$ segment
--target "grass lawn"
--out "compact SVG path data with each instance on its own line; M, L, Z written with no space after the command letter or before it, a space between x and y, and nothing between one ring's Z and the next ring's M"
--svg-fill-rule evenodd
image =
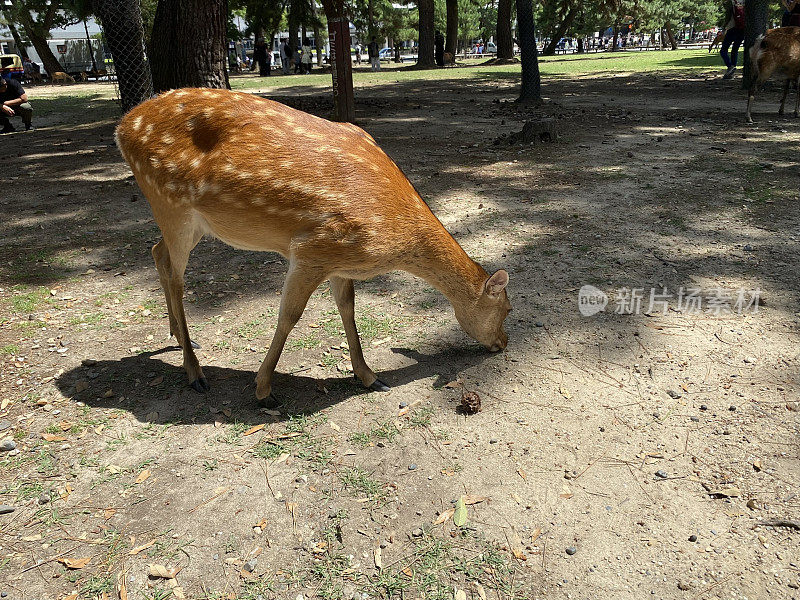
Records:
M540 67L543 78L592 74L605 74L676 70L681 71L705 71L723 68L717 53L709 53L705 50L679 50L675 51L658 51L560 55L540 58ZM520 65L482 66L486 59L459 61L460 66L444 69L416 70L384 63L382 72L371 72L367 66L353 70L354 87L359 87L411 80L440 79L444 78L453 79L515 78L519 76ZM274 76L268 79L249 74L231 76L231 89L240 90L292 87L330 87L330 74L320 72L312 75Z

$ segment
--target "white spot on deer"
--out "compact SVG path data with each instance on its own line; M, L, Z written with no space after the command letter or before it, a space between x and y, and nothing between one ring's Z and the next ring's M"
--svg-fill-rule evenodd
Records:
M225 162L224 164L223 162L222 168L225 172L232 173L237 171L237 169L235 165L229 162Z
M132 126L134 130L134 131L138 132L141 127L142 119L143 119L142 115L138 115L133 121Z
M148 159L153 168L157 169L161 167L161 162L156 156L152 156Z
M140 163L137 161L133 161L132 165L135 172L140 172L141 170L141 163Z
M171 182L169 182L164 185L165 189L169 192L174 192L178 191L178 187L175 183Z
M193 131L196 127L197 123L195 117L190 117L186 122L186 126L189 131Z
M198 156L193 159L189 165L191 169L195 169L199 166L201 162L201 158Z
M176 90L174 94L176 98L177 97L182 97L188 94L188 92L184 90L180 89L182 90Z
M183 112L185 108L185 104L183 103L177 103L175 107L175 112L177 113L181 113Z
M163 144L168 145L170 145L174 143L174 137L168 133L163 135L161 140Z

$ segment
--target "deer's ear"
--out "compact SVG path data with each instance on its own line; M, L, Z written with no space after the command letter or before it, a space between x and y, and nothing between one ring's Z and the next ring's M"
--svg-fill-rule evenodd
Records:
M495 272L485 283L485 290L488 295L493 296L499 295L506 287L509 281L509 276L507 272L501 269Z

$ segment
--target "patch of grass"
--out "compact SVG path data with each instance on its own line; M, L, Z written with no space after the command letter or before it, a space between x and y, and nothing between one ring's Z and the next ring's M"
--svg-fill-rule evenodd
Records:
M430 425L432 417L435 412L435 408L430 405L426 405L414 410L409 416L409 422L412 427L419 428L427 427Z
M371 441L371 438L369 434L365 432L356 432L352 433L348 436L348 440L352 443L361 447L365 447L369 445Z
M100 576L96 575L92 575L83 585L81 588L82 593L93 597L102 595L104 593L109 593L113 592L115 583L114 577L110 575L104 575Z
M88 313L75 317L69 318L69 325L92 324L97 324L103 321L107 317L102 313Z
M373 477L371 473L360 467L354 467L352 468L346 468L340 471L339 476L343 486L353 494L358 497L365 497L370 501L376 503L381 503L385 498L385 491L384 486Z
M7 344L7 345L0 347L0 355L15 355L19 353L19 346L16 344Z
M290 349L309 349L318 348L321 342L314 333L309 333L309 334L289 340L288 345Z
M384 315L374 315L366 312L362 312L356 316L356 322L358 330L362 340L367 340L390 335L397 329L397 325L396 321Z
M240 337L249 340L259 337L265 336L269 331L267 324L267 314L263 313L258 317L249 321L248 321L236 328L235 333Z
M277 435L277 439L264 439L250 451L256 457L274 461L284 453L292 455L298 460L304 462L306 467L316 471L320 470L330 463L333 458L331 447L334 443L329 436L314 436L313 434L317 427L326 421L325 416L319 413L311 415L299 414L289 416L282 433ZM280 436L287 436L282 440Z
M49 298L49 290L43 286L30 291L17 294L10 299L10 303L13 310L18 313L31 313L35 311L40 304Z

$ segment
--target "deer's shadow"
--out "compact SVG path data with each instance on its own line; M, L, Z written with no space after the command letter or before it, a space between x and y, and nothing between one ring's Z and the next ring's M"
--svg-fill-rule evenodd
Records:
M183 367L160 360L159 355L181 349L174 347L165 348L115 360L90 361L67 371L56 378L55 383L63 395L97 408L112 408L130 411L139 421L157 424L193 424L214 423L224 413L228 421L248 423L263 423L262 406L255 397L255 370L213 366L203 366L204 373L211 385L211 390L203 395L189 388ZM276 371L273 381L274 394L280 403L276 408L281 413L279 418L298 413L311 414L353 397L372 393L352 376L316 378L305 375L300 371L285 373ZM434 388L456 378L459 372L481 363L492 355L476 345L444 349L425 355L407 348L391 348L392 352L412 358L415 362L395 369L377 372L380 378L395 389L414 381L435 377Z

